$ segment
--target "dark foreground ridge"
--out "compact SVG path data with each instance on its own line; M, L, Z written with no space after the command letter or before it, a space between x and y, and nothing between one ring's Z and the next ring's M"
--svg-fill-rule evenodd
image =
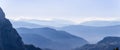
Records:
M35 47L30 45L31 46L27 45L24 45L23 41L22 43L22 38L18 35L17 31L12 27L12 25L9 20L5 18L5 14L1 8L0 9L0 50L28 50L30 49L28 48L33 48L31 49L30 50L34 49L32 50L36 50L36 49ZM42 50L38 48L37 49L38 50Z
M120 37L105 37L104 39L100 41L96 44L88 44L83 46L83 47L75 49L76 50L119 50L120 48Z

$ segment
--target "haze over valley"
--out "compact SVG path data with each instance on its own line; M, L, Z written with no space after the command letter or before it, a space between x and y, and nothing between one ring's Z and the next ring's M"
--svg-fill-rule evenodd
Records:
M0 50L119 50L120 48L120 6L120 1L118 0L0 0Z

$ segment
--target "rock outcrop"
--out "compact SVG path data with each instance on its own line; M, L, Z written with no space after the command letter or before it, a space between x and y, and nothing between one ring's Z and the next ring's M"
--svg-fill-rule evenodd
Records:
M12 25L9 20L5 18L5 14L1 8L0 9L0 50L30 50L28 49L32 50L42 50L40 49L30 45L24 45L24 42L23 44L22 39L17 32L12 26ZM33 49L31 49L31 48L32 48Z
M5 15L1 8L0 9L0 50L25 50L25 48L20 36L19 36L17 32L12 26L12 25L9 20L5 18Z

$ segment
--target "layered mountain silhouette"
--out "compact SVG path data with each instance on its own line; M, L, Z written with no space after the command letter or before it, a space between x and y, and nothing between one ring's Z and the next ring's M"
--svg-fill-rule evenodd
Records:
M18 28L22 27L29 28L40 28L45 27L45 26L32 23L20 21L16 21L10 20L13 25L14 28Z
M56 28L62 30L63 30L72 34L75 35L79 36L87 40L92 43L95 43L103 38L107 36L119 36L120 30L119 32L120 28L120 25L111 26L99 27L86 26L80 25L73 25L69 26L60 28ZM95 37L97 38L94 38Z
M33 45L37 46L44 48L47 48L55 50L69 50L73 48L81 46L87 44L88 42L82 38L72 35L64 31L61 31L49 28L45 27L47 28L34 28L30 29L26 28L18 28L17 30L20 34L22 37L24 42L28 44L35 44Z
M32 28L28 26L33 26L35 27L33 28L37 28L38 26L38 28L42 26L47 27L59 27L68 26L73 24L73 22L68 21L59 19L49 20L33 20L35 19L29 20L21 20L23 19L16 21L15 20L11 20L12 24L13 22L14 27L18 27L16 28L23 26L21 27L25 27L29 28L27 27ZM20 24L20 25L19 26L19 24ZM29 24L30 24L31 25L29 25ZM35 25L36 25L37 26L35 26ZM40 25L40 26L39 27L39 25Z
M108 26L120 25L120 21L104 21L97 20L93 21L88 21L80 24L80 25L89 26L99 27Z
M83 46L79 48L74 49L77 50L112 50L119 49L120 47L120 37L105 37L104 39L100 41L96 44L88 44Z
M22 41L22 39L17 32L12 26L12 25L9 20L5 18L5 14L1 8L0 9L0 50L25 50L29 49L28 47L27 49ZM34 48L33 50L36 50L34 49L36 48L32 46L31 48ZM39 50L41 50L40 48ZM29 46L29 45L28 44L28 46Z

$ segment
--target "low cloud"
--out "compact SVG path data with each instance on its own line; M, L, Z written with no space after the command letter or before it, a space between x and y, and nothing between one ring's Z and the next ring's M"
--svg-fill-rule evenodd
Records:
M56 20L56 19L70 21L76 23L74 24L78 24L88 21L92 21L96 20L107 21L119 21L120 19L120 17L88 17L74 18L75 17L71 18L60 17L58 18L54 18L40 17L27 17L21 16L19 17L6 17L9 19L17 21L28 20L38 20L49 21Z

